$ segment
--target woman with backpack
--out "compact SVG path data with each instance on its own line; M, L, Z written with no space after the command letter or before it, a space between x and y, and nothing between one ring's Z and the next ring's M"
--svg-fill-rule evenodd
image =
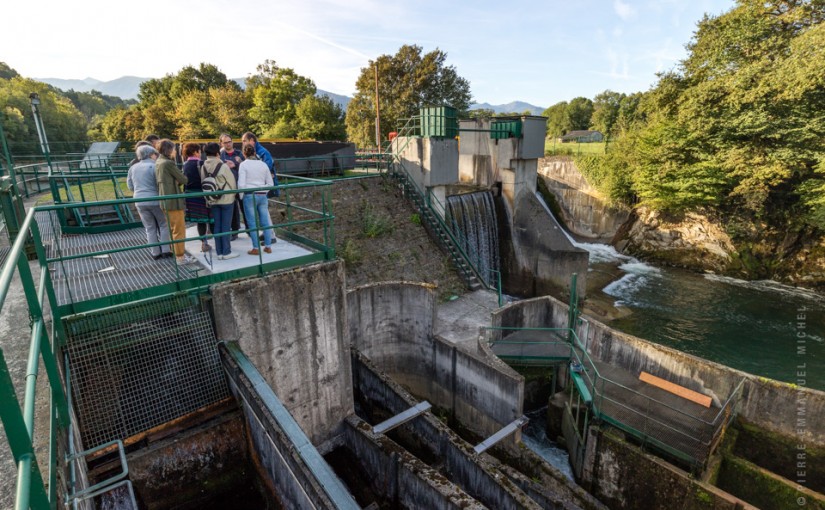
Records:
M219 195L207 196L205 201L210 208L214 222L213 227L217 256L219 260L233 259L240 254L231 252L231 243L229 234L234 210L235 193L228 193ZM209 142L204 148L206 158L202 168L202 180L201 185L204 192L213 191L237 190L236 180L229 167L219 158L220 146L214 142Z
M259 159L256 155L254 146L247 145L242 149L245 159L239 166L239 189L269 187L274 186L272 176L266 163ZM249 230L261 227L270 227L272 222L268 207L267 189L243 194L243 202ZM250 230L249 234L252 241L253 248L247 252L251 255L259 255L259 231ZM264 253L271 253L271 243L273 236L272 230L267 228L264 232Z
M182 171L187 178L187 183L183 190L188 193L198 193L202 192L201 161L200 157L201 153L201 149L199 143L185 143L182 149L184 160ZM199 236L205 236L207 231L207 226L210 233L213 233L210 210L207 206L206 202L203 197L186 198L186 220L196 222ZM211 247L205 238L202 242L201 252L209 252Z

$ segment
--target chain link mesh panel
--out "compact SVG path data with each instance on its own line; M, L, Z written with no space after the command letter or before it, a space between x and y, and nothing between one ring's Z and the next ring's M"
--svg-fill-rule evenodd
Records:
M228 393L220 363L210 315L202 311L187 297L176 297L89 314L67 322L67 348L74 404L77 412L84 448L91 448L115 439L123 439L145 431L227 397Z

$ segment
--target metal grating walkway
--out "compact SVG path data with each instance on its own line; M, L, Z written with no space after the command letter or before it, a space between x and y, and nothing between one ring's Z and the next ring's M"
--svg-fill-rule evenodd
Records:
M224 399L228 393L220 363L210 315L201 311L191 297L177 297L123 307L67 319L67 349L73 401L78 415L84 447L91 448L115 439L125 439Z
M202 267L196 264L178 267L173 258L154 260L146 247L111 254L67 260L49 264L58 304L64 305L122 293L193 278ZM36 217L47 257L66 257L100 251L139 247L146 243L145 233L142 228L138 228L106 233L76 235L62 235L56 215L52 212L39 212Z

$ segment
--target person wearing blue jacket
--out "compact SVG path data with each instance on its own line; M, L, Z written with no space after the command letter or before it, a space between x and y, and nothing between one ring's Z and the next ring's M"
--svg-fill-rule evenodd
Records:
M247 132L242 135L242 143L244 146L249 145L254 146L257 157L267 165L270 170L273 180L274 186L278 186L278 181L276 173L276 169L274 163L271 153L259 143L257 136L250 132ZM280 190L276 189L272 195L276 197L280 195Z

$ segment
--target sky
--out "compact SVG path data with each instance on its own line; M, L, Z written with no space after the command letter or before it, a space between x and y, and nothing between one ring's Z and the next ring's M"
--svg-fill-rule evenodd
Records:
M502 104L517 100L544 107L579 96L592 98L606 89L627 93L648 90L656 81L656 73L674 69L687 54L685 47L704 14L718 15L734 7L734 0L454 0L397 2L373 0L248 0L239 3L213 0L148 2L97 0L27 2L20 0L5 0L3 8L5 23L0 35L0 59L26 77L111 80L122 76L159 77L205 61L217 66L230 78L242 78L254 73L256 66L268 58L313 80L319 89L352 96L360 70L379 55L396 53L403 44L417 44L427 52L437 48L447 53L447 63L469 81L474 101Z

